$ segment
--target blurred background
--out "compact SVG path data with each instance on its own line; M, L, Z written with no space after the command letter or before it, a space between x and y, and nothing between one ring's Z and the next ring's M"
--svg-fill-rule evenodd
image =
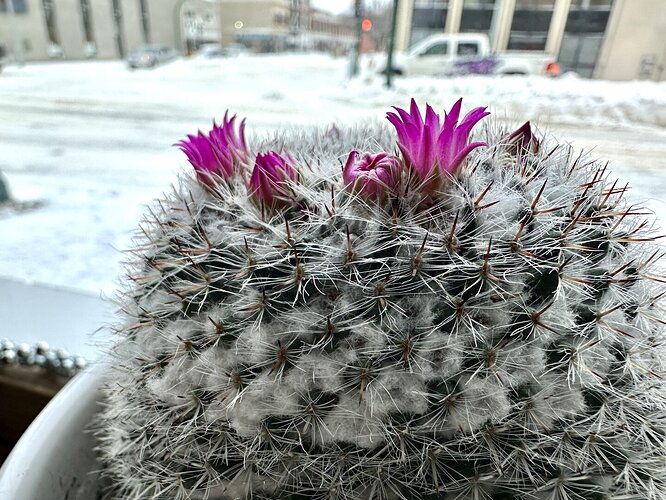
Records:
M632 185L632 197L664 218L666 207L666 0L7 0L0 0L0 340L0 360L7 366L47 365L64 375L75 372L82 359L95 360L109 342L110 334L93 332L111 321L113 307L107 300L117 288L124 255L147 204L169 188L188 164L173 144L198 129L206 130L229 109L246 118L252 135L268 133L288 125L343 125L365 120L383 120L390 105L406 106L412 96L442 111L462 95L465 107L488 106L495 117L513 127L529 119L544 133L552 134L584 151L590 159L608 160L613 174ZM16 401L15 393L2 392L2 384L13 383L0 368L0 399ZM0 430L7 428L7 412L0 412Z

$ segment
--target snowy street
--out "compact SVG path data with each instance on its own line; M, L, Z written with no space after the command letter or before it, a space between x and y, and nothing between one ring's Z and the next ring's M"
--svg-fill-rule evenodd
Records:
M0 277L98 294L113 294L123 255L146 204L168 188L186 164L184 157L172 144L198 128L208 128L213 118L221 118L226 108L248 118L248 129L268 132L286 124L354 123L360 120L382 120L390 105L405 106L411 97L430 102L440 112L463 95L465 108L488 104L495 115L515 124L528 119L579 148L593 149L592 156L611 161L611 170L634 187L632 195L666 217L663 193L666 189L666 84L593 82L565 76L561 79L462 77L449 80L397 79L395 90L385 90L379 78L367 76L352 82L346 80L347 60L318 55L286 55L179 61L153 70L129 72L121 62L57 63L5 68L0 75L0 168L19 206L0 208Z

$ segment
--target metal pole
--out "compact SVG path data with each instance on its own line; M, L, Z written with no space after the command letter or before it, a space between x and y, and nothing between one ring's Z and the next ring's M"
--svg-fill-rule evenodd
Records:
M389 43L388 46L386 76L386 87L391 89L392 85L393 70L392 72L396 32L397 19L399 6L399 0L394 0L391 23Z
M21 66L25 63L24 59L21 41L20 41L16 27L16 20L15 13L14 0L8 0L7 5L11 29L11 33L13 48L12 52L16 63Z
M362 39L362 21L361 0L355 0L356 33L357 41L353 56L351 70L351 75L352 77L356 76L359 72L359 59L361 47Z

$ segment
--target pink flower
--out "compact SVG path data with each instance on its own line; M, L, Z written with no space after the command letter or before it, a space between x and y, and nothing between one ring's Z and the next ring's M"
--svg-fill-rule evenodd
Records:
M274 151L270 151L264 154L261 153L256 156L255 165L250 178L249 184L252 196L260 203L268 206L280 204L284 204L291 195L290 182L298 182L298 173L294 166L294 160L286 153L284 157Z
M248 156L248 152L244 134L245 128L245 119L241 120L237 132L235 128L236 114L229 119L227 110L224 115L222 125L218 125L213 121L213 128L209 135L210 141L217 156L224 165L227 170L234 171L238 164L247 162Z
M386 153L373 154L365 153L359 158L359 153L356 151L351 151L343 170L343 179L348 188L357 191L369 199L376 200L383 198L387 193L394 190L399 179L400 171L400 164L399 159Z
M218 157L214 151L208 136L199 131L197 135L188 135L186 140L179 141L177 145L183 151L194 168L200 180L208 184L214 183L212 174L225 178L231 175L232 171L227 170L226 166Z
M245 120L241 121L238 132L235 128L236 114L228 120L228 110L224 116L222 125L217 125L214 121L213 128L208 135L200 131L195 135L188 135L186 140L182 140L176 144L186 155L197 173L201 181L210 185L214 185L214 175L224 178L230 178L237 170L238 164L247 161L248 153L244 135Z
M431 106L427 105L424 119L414 99L411 100L410 111L395 107L397 113L389 112L386 118L395 126L398 136L398 145L408 166L423 185L433 189L438 187L441 179L446 173L453 174L470 152L478 147L488 145L483 142L467 143L473 126L490 113L481 107L473 109L459 122L462 101L461 97L445 115L443 124Z

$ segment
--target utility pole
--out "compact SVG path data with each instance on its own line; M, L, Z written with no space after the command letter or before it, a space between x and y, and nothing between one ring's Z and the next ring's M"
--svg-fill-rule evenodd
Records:
M24 60L22 44L19 38L16 26L15 9L14 4L14 0L8 0L7 5L11 29L11 34L13 47L12 52L13 57L16 63L21 66L24 64Z
M397 18L399 6L399 0L394 0L393 5L391 24L389 41L387 49L386 87L391 89L392 85L393 71L392 72L396 33Z
M358 75L359 71L359 58L361 49L362 39L362 15L361 0L355 0L355 10L356 32L356 46L354 51L353 56L351 67L351 77Z

